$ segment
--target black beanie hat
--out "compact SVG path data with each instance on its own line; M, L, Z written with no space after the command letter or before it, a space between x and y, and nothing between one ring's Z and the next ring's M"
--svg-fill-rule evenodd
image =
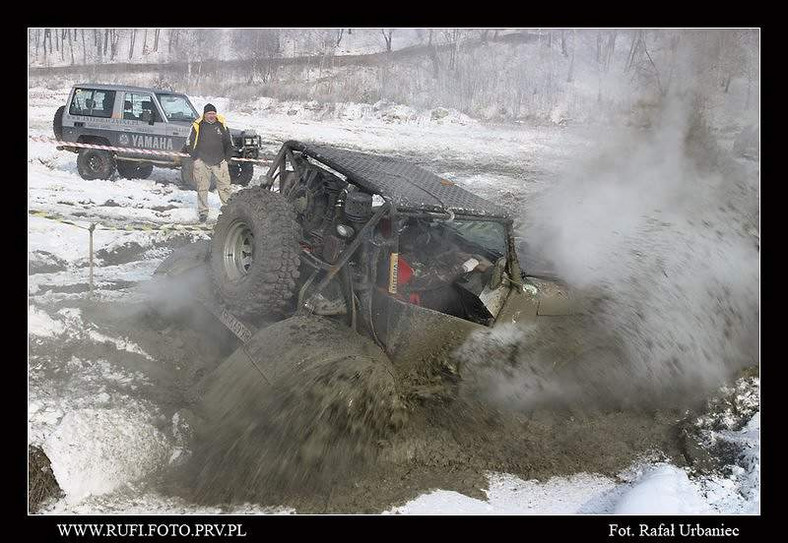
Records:
M214 105L209 103L205 105L204 109L204 113L206 113L210 111L215 112L217 111Z

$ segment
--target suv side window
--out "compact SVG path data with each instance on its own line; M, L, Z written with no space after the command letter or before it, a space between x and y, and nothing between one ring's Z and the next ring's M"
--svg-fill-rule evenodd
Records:
M143 94L126 92L124 98L123 118L129 120L135 120L149 122L152 117L155 122L160 122L161 120L151 95L147 94Z
M107 118L111 118L115 99L116 91L110 90L99 90L76 88L69 110L69 114L74 115L80 115Z

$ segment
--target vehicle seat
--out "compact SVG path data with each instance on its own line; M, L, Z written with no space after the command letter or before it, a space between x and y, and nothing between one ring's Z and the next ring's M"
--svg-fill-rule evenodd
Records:
M142 109L141 120L145 122L149 122L150 120L154 119L153 107L152 102L148 101L142 103Z
M138 120L137 116L134 115L133 111L132 102L128 100L124 100L124 110L123 119Z

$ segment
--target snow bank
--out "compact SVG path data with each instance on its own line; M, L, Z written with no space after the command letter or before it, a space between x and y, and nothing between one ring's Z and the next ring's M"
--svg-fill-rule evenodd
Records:
M126 408L102 409L87 408L70 412L65 415L57 428L44 444L44 451L51 460L53 472L68 501L76 502L88 496L108 493L125 484L138 480L166 464L169 453L169 446L163 434L148 422L140 412Z
M86 322L82 317L81 310L74 308L65 308L58 311L59 318L55 320L51 316L34 305L29 305L28 334L45 337L53 337L65 334L75 338L83 337L97 343L111 343L119 350L123 350L140 355L153 361L153 358L133 342L124 337L120 338L111 337L98 332L93 324Z
M213 100L224 100L224 105L229 106L230 121L233 111L255 115L283 115L294 121L310 120L359 121L375 121L392 124L441 125L445 124L466 125L477 125L478 121L452 108L441 107L418 109L407 105L381 100L373 104L352 102L322 103L315 101L278 100L270 97L261 97L249 103L235 105L225 99L206 97L197 97L195 103L207 103Z
M610 493L614 493L618 485L613 479L596 474L579 473L567 478L563 477L554 477L543 483L535 480L525 481L512 475L495 473L489 475L489 488L486 492L488 497L486 501L475 499L453 491L438 490L422 495L402 506L393 508L382 514L412 514L529 515L595 513L605 512Z
M53 319L46 313L31 305L28 314L28 332L33 335L47 337L54 337L65 333L66 328L62 321Z
M760 412L756 412L751 418L747 424L737 431L726 430L713 434L716 440L723 441L733 446L739 451L737 459L735 464L728 466L729 472L719 475L701 477L697 484L711 506L716 512L726 514L732 513L755 514L760 513Z
M714 511L703 499L696 488L690 481L685 471L669 464L655 465L646 472L636 484L623 495L614 510L615 514L641 514L684 515L689 514L710 513Z

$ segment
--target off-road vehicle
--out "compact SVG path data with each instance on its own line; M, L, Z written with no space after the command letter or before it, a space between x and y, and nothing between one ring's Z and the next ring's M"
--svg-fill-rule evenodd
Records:
M186 95L170 91L129 86L90 84L76 84L70 91L67 104L58 108L54 116L53 129L56 139L61 141L130 148L129 152L63 146L57 148L76 152L78 172L83 179L109 179L116 170L124 178L146 178L152 173L153 167L180 168L182 181L188 186L192 186L192 160L176 156L135 153L133 148L181 152L190 133L192 122L200 116ZM261 140L254 130L239 130L230 128L235 157L258 159ZM253 162L230 161L229 168L232 182L244 186L253 178Z
M300 417L326 418L348 430L349 421L362 419L364 424L385 426L400 413L399 389L409 374L428 371L454 380L461 371L450 362L451 352L473 333L498 325L570 313L573 300L567 287L556 282L529 276L517 260L512 219L507 211L404 159L374 155L323 145L286 141L260 185L237 191L222 208L211 239L175 251L155 272L165 280L193 286L186 274L202 275L211 287L199 294L203 302L244 344L205 378L200 416L214 421L205 436L235 445L241 435L274 430L248 418L251 412L270 418L270 411L296 405ZM270 396L286 394L289 400L271 403ZM315 432L305 432L302 439L312 439Z

